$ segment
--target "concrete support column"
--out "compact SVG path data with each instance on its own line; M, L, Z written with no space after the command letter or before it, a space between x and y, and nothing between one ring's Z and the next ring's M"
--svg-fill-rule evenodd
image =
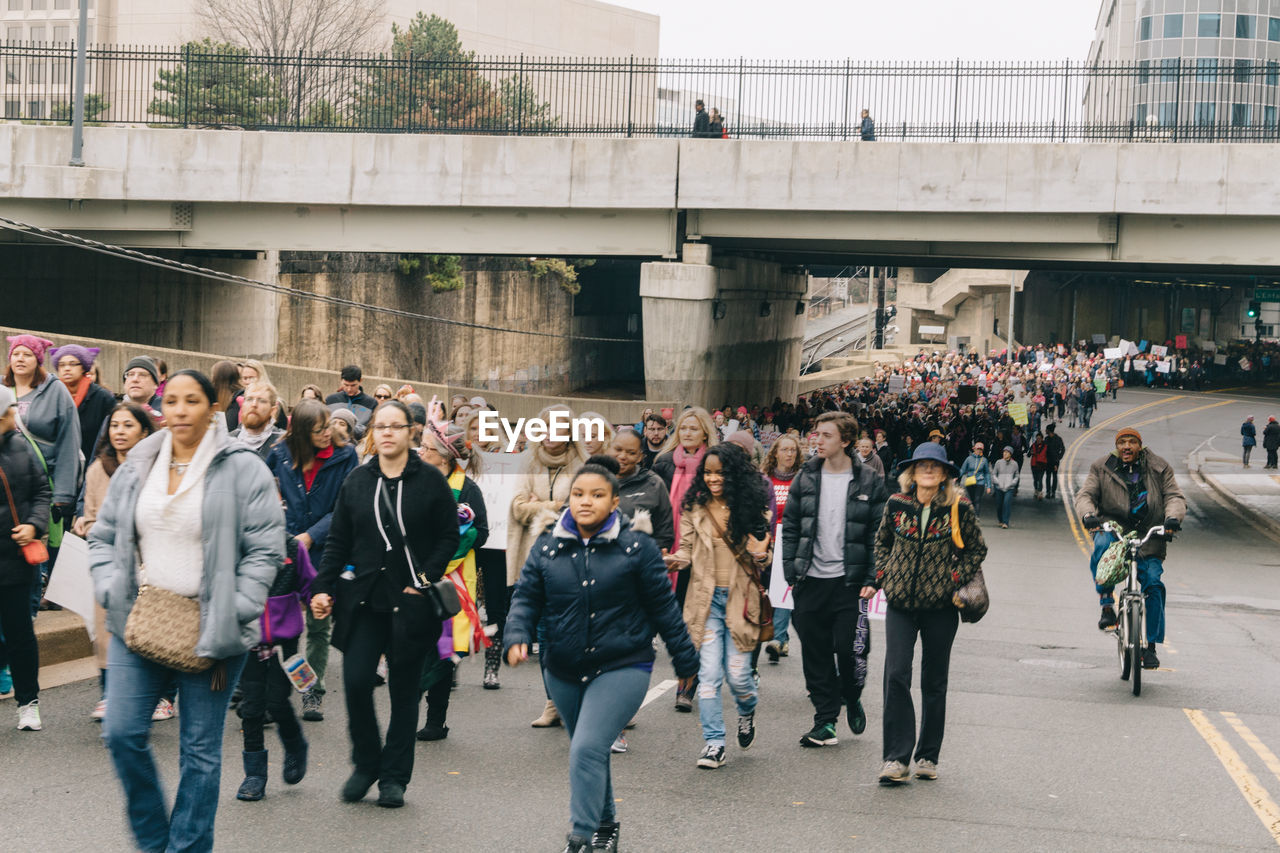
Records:
M797 395L805 315L796 313L796 304L806 298L808 281L805 275L784 274L777 263L729 257L711 263L710 246L686 243L683 263L655 262L642 265L640 290L643 316L646 395L651 399L679 400L692 405L769 404L776 396L789 401Z

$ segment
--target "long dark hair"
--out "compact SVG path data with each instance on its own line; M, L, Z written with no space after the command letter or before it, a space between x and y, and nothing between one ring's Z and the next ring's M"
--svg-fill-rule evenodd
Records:
M115 414L125 410L142 428L143 434L140 440L156 432L157 426L149 412L140 405L130 401L125 401L117 404L108 416L107 425L95 447L94 457L101 461L105 472L108 477L112 477L120 464L115 451L110 442L110 421Z
M224 360L215 363L212 368L212 379L213 385L216 390L216 402L220 411L225 413L236 396L241 390L239 367L233 362Z
M728 538L736 545L741 545L749 534L761 537L768 532L765 517L768 505L768 497L761 473L755 469L745 451L730 442L709 447L683 500L683 509L687 511L696 506L705 506L712 497L703 477L707 460L713 457L719 459L724 479L723 499L729 508Z
M283 439L292 459L293 468L303 470L315 459L316 449L312 439L312 433L316 426L325 422L329 416L328 408L321 402L310 400L303 400L294 408L287 432Z

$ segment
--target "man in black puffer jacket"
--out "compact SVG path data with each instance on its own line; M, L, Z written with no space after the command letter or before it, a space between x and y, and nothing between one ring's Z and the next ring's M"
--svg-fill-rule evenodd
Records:
M870 648L870 633L864 599L875 594L874 542L887 497L883 477L860 462L853 450L858 434L858 424L849 414L834 412L822 414L815 423L819 454L805 464L793 482L784 513L782 539L784 573L794 596L793 620L802 643L802 660L807 689L815 710L813 728L801 738L801 746L819 747L837 744L836 725L843 697L852 733L861 734L867 721L860 700Z

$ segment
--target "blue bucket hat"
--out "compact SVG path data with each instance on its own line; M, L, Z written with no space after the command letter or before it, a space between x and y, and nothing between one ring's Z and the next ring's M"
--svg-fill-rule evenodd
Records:
M927 441L916 446L912 458L899 464L895 470L895 475L899 475L907 468L920 461L928 460L936 462L944 467L949 473L951 477L959 477L959 470L947 457L945 449L935 442Z

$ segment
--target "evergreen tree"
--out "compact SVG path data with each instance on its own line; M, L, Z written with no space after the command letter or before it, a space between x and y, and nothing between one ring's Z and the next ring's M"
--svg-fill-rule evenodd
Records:
M215 43L207 39L188 43L183 47L183 60L171 70L160 70L154 89L162 94L151 101L149 111L154 115L186 124L225 125L251 127L273 124L284 108L284 99L277 81L267 72L248 63L248 50L226 43Z

